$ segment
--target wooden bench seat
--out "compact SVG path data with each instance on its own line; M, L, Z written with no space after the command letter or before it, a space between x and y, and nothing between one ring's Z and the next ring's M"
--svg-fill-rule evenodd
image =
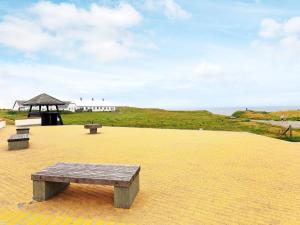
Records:
M37 201L45 201L63 190L71 183L96 184L114 186L114 206L118 208L130 208L139 190L139 176L140 166L120 165L92 164L64 163L58 163L31 175L31 179L33 180L33 199Z
M84 127L86 129L90 129L90 134L97 134L97 129L102 127L102 125L98 124L85 124Z
M29 134L29 132L30 128L26 127L18 127L20 128L16 128L17 135L18 134Z
M29 135L27 134L14 134L9 137L7 141L8 141L8 150L14 150L25 149L29 147Z

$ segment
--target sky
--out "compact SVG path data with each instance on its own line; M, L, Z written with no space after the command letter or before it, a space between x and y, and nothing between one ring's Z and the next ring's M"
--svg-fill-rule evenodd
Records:
M41 93L47 93L62 100L91 99L105 99L116 104L143 107L155 107L177 109L190 109L211 107L287 106L300 104L300 15L299 11L300 1L294 0L143 0L56 1L0 0L0 107L12 107L15 99L26 100Z

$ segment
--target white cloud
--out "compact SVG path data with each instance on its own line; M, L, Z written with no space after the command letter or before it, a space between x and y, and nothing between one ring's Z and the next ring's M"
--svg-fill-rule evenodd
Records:
M191 17L189 13L185 10L177 3L176 4L175 0L146 0L145 3L146 8L147 8L150 10L162 10L165 16L171 19L188 19Z
M259 36L263 38L263 39L256 40L253 42L255 46L268 51L272 51L276 50L277 54L287 54L294 57L300 58L300 21L300 17L292 17L287 20L279 22L272 19L264 19L261 24L261 29L259 32Z
M37 94L45 92L54 93L57 97L68 100L72 98L87 97L99 97L97 98L107 97L112 98L116 95L123 95L121 93L142 88L149 82L148 76L142 71L101 71L94 69L83 69L65 66L19 63L12 63L0 62L0 96L2 96L0 100L0 108L4 106L10 107L15 99L27 99Z
M24 20L18 18L7 16L0 24L0 43L27 53L31 53L46 48L47 46L50 47L51 43L54 43L55 39L43 32L42 29L33 22Z
M204 61L198 64L194 67L194 71L196 74L197 75L214 75L219 74L223 71L222 70L221 66L217 64Z
M261 23L261 28L259 32L259 36L267 39L270 38L286 38L284 37L299 35L300 33L300 17L292 17L285 21L279 22L273 19L269 18L263 19Z
M287 21L287 22L283 24L285 33L288 34L299 34L300 32L300 17L293 17L291 18Z
M141 40L130 30L141 23L142 17L138 11L129 4L122 4L114 8L93 4L87 9L77 7L73 4L69 3L54 3L45 1L41 1L29 8L22 16L18 15L7 15L0 23L0 44L10 47L23 52L27 54L38 53L45 50L49 53L67 58L72 58L84 55L103 61L107 61L125 58L138 55L141 50L149 48L154 45L145 40Z
M264 38L270 38L277 37L280 33L282 27L281 24L272 19L264 19L261 23L261 31L260 29L259 35Z

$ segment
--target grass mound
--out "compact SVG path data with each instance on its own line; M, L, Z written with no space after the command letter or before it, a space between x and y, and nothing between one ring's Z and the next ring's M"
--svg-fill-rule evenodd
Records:
M284 116L287 120L300 121L300 110L281 111L275 112L256 111L249 110L247 111L238 111L232 114L234 115L231 115L237 118L243 118L261 120L274 120L279 121L281 116Z

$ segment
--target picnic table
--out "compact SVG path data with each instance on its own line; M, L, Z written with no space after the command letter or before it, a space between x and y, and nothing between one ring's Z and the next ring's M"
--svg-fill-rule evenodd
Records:
M67 188L70 183L94 184L97 185L109 185L114 186L114 206L118 208L130 208L139 190L139 178L140 166L130 165L119 165L97 164L66 163L65 163L58 163L53 165L31 175L31 179L33 180L33 199L37 201L44 201L48 199Z
M85 124L84 127L86 129L90 129L90 134L97 134L97 129L102 127L103 126L99 124L95 124L91 123L93 124Z
M8 144L8 150L14 150L25 149L29 147L29 135L27 134L13 134L15 135L11 135L7 140Z

